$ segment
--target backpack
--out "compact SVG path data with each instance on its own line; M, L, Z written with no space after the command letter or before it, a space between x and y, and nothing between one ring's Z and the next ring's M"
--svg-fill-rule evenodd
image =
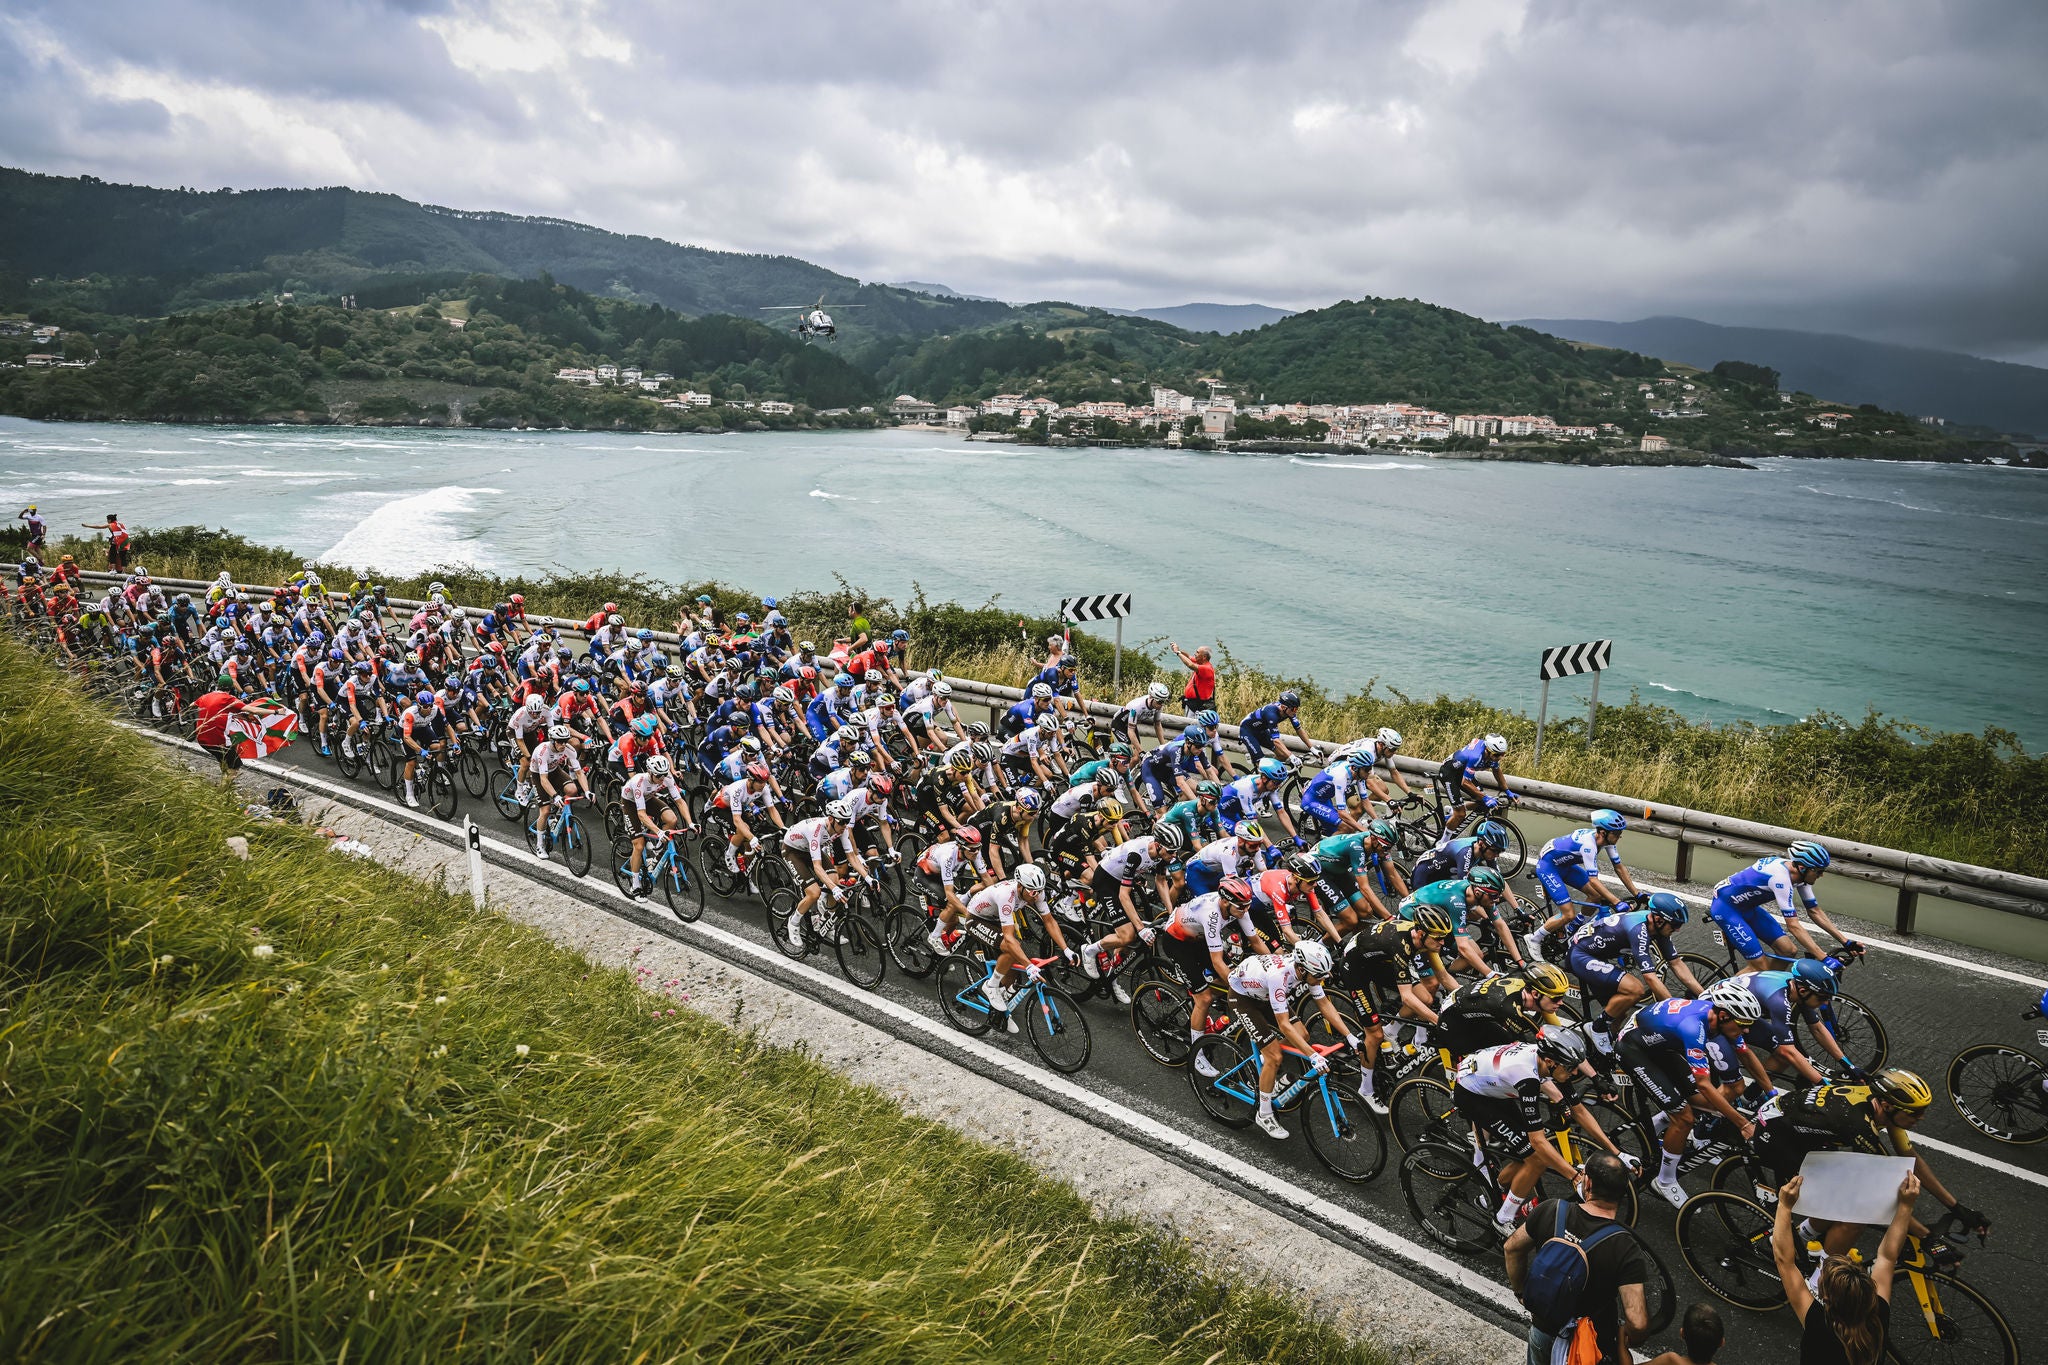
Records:
M1590 1277L1589 1251L1610 1236L1625 1230L1613 1220L1583 1239L1568 1233L1567 1221L1570 1204L1560 1199L1556 1204L1556 1220L1554 1234L1534 1251L1525 1279L1523 1299L1535 1326L1547 1333L1556 1334L1583 1312L1580 1302Z

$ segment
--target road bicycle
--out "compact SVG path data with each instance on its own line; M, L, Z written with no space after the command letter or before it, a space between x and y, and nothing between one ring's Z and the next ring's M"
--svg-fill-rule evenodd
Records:
M1838 990L1832 998L1820 1000L1813 1008L1816 1021L1830 1031L1845 1058L1868 1074L1885 1067L1890 1057L1889 1034L1877 1012L1854 995ZM1704 989L1718 980L1748 971L1747 962L1739 958L1720 927L1708 921L1710 929L1724 956L1719 960L1696 953L1678 953ZM1839 1072L1840 1066L1814 1035L1814 1022L1795 1009L1792 1019L1795 1044L1817 1067L1827 1072ZM1854 953L1834 953L1822 959L1840 982L1849 968L1864 960L1861 948ZM1771 969L1787 967L1798 959L1767 953L1764 958Z
M1057 960L1050 958L1028 959L1035 972L1009 990L1007 1008L997 1012L982 989L994 977L994 960L955 954L941 958L938 967L938 991L941 1010L951 1025L976 1038L990 1032L999 1013L1014 1032L1019 1014L1023 1015L1022 1029L1036 1052L1053 1070L1070 1075L1084 1069L1092 1052L1092 1031L1077 1001L1043 978L1043 969Z
M670 909L683 923L693 922L702 917L706 902L706 881L688 850L688 831L672 831L662 836L645 835L642 857L642 875L650 888L659 890ZM622 893L632 896L632 875L631 864L634 840L630 833L615 837L612 846L612 874Z
M1440 776L1431 776L1426 790L1391 803L1388 809L1399 836L1396 852L1408 866L1441 842L1452 816L1463 802L1456 800ZM1496 864L1503 877L1511 878L1521 873L1527 861L1527 842L1518 825L1504 812L1518 800L1512 792L1487 793L1478 812L1468 814L1458 833L1468 835L1479 820L1488 820L1503 827L1509 839Z
M452 820L458 808L461 790L457 774L456 761L463 750L451 740L448 748L437 751L431 748L417 756L416 773L416 787L423 807L440 820Z
M1361 1073L1344 1044L1317 1044L1307 1054L1283 1042L1282 1056L1302 1069L1276 1089L1271 1103L1278 1114L1301 1109L1300 1121L1309 1149L1328 1171L1349 1183L1363 1183L1374 1179L1384 1167L1386 1155L1385 1131L1357 1094ZM1256 1118L1261 1057L1256 1034L1241 1018L1193 1043L1187 1075L1198 1101L1209 1116L1230 1128L1247 1128ZM1324 1059L1323 1067L1308 1066L1311 1056Z
M885 978L888 961L872 881L863 881L850 888L825 888L807 916L799 917L800 896L794 885L779 886L765 895L765 914L773 943L785 956L800 959L830 944L843 977L863 990L875 990ZM794 942L789 929L794 919L799 923Z
M2034 1145L2048 1138L2048 1065L2018 1049L2001 1043L1975 1043L1958 1053L1948 1067L1946 1081L1947 1093L1960 1116L1975 1130L1996 1141L2012 1145ZM2025 1020L2041 1020L2043 1012L2038 1004L2020 1016ZM2036 1031L2036 1043L2048 1049L2048 1028Z
M559 855L565 867L579 879L588 873L592 856L590 839L580 819L573 809L573 799L558 795L549 802L536 801L527 809L526 832L529 849L544 859Z

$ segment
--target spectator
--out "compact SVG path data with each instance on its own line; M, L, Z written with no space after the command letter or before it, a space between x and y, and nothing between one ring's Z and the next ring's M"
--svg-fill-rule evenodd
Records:
M1183 693L1183 712L1191 715L1214 708L1216 691L1216 671L1211 659L1211 652L1207 646L1198 647L1192 655L1180 651L1176 643L1169 642L1169 647L1190 671L1190 678Z
M1803 1178L1794 1175L1780 1190L1772 1239L1773 1258L1791 1307L1802 1326L1800 1365L1872 1365L1883 1355L1889 1322L1889 1303L1894 1269L1902 1248L1921 1183L1910 1171L1900 1183L1894 1215L1884 1234L1873 1264L1868 1268L1842 1257L1829 1257L1819 1269L1817 1294L1799 1272L1793 1216Z
M1724 1341L1725 1333L1720 1315L1715 1307L1706 1303L1695 1303L1687 1309L1681 1324L1681 1338L1684 1344L1684 1351L1668 1350L1653 1359L1649 1365L1712 1365L1713 1358Z
M1612 1154L1594 1153L1578 1180L1586 1201L1577 1205L1561 1199L1534 1205L1504 1246L1508 1284L1522 1298L1530 1267L1538 1249L1562 1231L1583 1244L1605 1228L1618 1227L1585 1250L1587 1275L1574 1315L1554 1332L1532 1323L1528 1335L1527 1365L1550 1365L1553 1351L1571 1340L1580 1318L1590 1322L1597 1340L1601 1365L1625 1365L1631 1358L1626 1346L1648 1336L1649 1326L1644 1284L1647 1277L1647 1261L1631 1230L1614 1222L1631 1180L1626 1167ZM1626 1317L1626 1339L1616 1311L1617 1299Z
M196 742L219 762L223 781L231 779L234 770L241 766L237 741L225 734L229 716L244 710L244 702L233 692L234 680L223 673L216 680L215 689L200 696L193 703L198 715L195 736Z

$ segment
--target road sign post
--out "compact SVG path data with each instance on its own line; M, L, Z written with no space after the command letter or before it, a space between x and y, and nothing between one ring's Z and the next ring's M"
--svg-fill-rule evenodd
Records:
M1113 669L1113 692L1121 693L1122 622L1131 610L1131 597L1127 592L1076 597L1063 598L1061 602L1061 618L1070 623L1081 623L1106 619L1115 619L1115 653Z
M1579 644L1549 648L1542 652L1539 667L1541 686L1535 753L1531 765L1540 767L1544 729L1547 717L1548 684L1555 678L1574 676L1590 672L1593 676L1587 731L1589 743L1592 738L1596 721L1600 675L1610 663L1612 640L1598 640Z

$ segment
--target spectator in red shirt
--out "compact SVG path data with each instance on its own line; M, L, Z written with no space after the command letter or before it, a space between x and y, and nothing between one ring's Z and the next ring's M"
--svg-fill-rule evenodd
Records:
M1211 659L1211 652L1207 646L1200 647L1191 655L1179 650L1177 644L1169 642L1169 647L1190 671L1191 677L1183 693L1183 711L1188 714L1214 709L1216 690L1216 671Z
M200 696L194 703L198 714L196 741L220 763L223 780L227 780L240 765L236 742L230 740L226 733L227 722L230 716L245 709L245 703L232 692L233 680L223 674L215 680L214 690Z
M122 572L127 569L129 556L130 538L125 526L119 521L116 514L108 514L103 527L90 523L81 524L84 529L104 529L109 537L108 565L111 572Z

